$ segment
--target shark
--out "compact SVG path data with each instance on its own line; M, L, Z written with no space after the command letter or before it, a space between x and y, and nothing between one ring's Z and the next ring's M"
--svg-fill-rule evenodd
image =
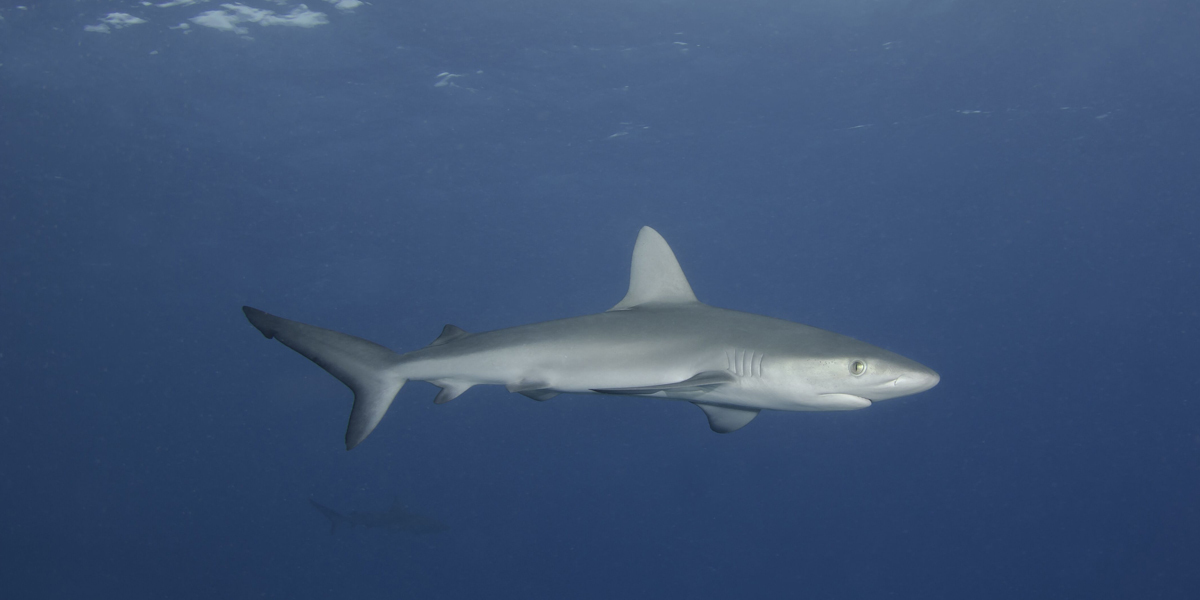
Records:
M448 324L429 346L402 354L358 337L282 318L245 305L242 312L267 339L273 338L317 364L352 389L354 399L345 436L346 449L357 447L379 424L403 385L412 380L429 382L440 388L433 402L448 403L476 385L500 385L540 402L564 393L671 399L690 402L702 410L712 431L725 434L743 428L763 411L832 411L864 409L882 401L926 391L940 382L938 373L920 363L853 338L795 322L711 306L698 301L672 249L656 230L643 226L634 245L628 293L606 312L475 333Z
M396 530L419 535L443 532L450 528L446 525L434 519L408 512L397 498L389 509L383 512L355 511L343 514L310 499L310 503L330 521L331 525L330 534L334 533L339 525L345 524L351 527L360 526L368 528L376 528Z

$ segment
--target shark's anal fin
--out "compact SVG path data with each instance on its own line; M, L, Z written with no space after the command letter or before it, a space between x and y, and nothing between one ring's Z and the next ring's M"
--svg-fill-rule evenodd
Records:
M460 328L452 324L448 324L444 326L442 333L428 346L438 346L470 336L471 334Z
M632 259L630 282L626 296L609 311L627 310L643 305L677 305L699 303L674 254L665 240L653 228L643 226L636 241Z
M510 392L515 393L519 393L525 396L538 401L545 401L557 396L560 392L553 389L546 382L540 381L524 381L506 385L506 389Z
M656 385L626 388L592 389L596 393L615 395L649 395L659 392L699 392L708 391L717 386L735 382L737 377L727 371L705 371L683 381Z
M692 402L704 411L708 419L710 427L716 433L728 433L738 430L747 424L758 415L760 409L737 408Z
M529 398L539 401L546 401L558 395L561 392L549 389L536 389L521 391L519 393Z
M469 389L474 384L467 384L451 381L438 380L429 382L442 388L434 399L434 404L443 404L456 398Z

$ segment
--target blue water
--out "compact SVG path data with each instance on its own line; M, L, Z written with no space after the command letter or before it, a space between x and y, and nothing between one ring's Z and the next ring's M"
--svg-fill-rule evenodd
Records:
M1194 2L897 0L497 2L480 0L380 1L343 10L327 2L146 6L127 1L0 5L0 594L6 598L1191 598L1200 584L1199 280L1200 10ZM351 453L341 445L351 393L313 364L255 331L238 310L243 303L409 351L430 342L447 322L474 332L606 310L624 295L633 240L645 224L669 240L701 301L828 328L899 352L939 371L943 382L931 391L847 413L766 413L737 433L717 436L686 402L571 395L540 403L488 386L436 407L432 385L410 383L373 436ZM395 499L451 528L435 535L330 527L309 499L343 510L385 511Z

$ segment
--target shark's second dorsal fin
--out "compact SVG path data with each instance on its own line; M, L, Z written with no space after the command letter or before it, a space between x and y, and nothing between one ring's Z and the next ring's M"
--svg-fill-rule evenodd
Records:
M428 345L431 346L436 346L441 345L469 336L470 334L462 329L451 324L447 324L438 338Z
M689 304L698 302L674 254L663 237L650 227L642 227L636 242L633 254L629 289L624 299L610 310L625 310L648 304Z

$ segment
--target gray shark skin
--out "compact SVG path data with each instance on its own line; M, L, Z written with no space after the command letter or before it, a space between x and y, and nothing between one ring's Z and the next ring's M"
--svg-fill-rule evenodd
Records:
M334 533L339 525L345 524L351 527L362 526L368 528L377 528L402 531L408 533L421 535L444 532L450 528L435 519L407 512L397 499L387 512L353 511L343 514L310 499L310 503L330 521L331 525L330 534Z
M885 400L929 390L939 382L939 374L919 363L852 338L789 321L712 307L698 302L670 247L655 230L643 227L634 246L629 291L619 303L607 312L472 334L449 324L431 345L404 355L352 336L277 317L250 307L242 307L249 321L267 338L274 338L318 364L353 390L355 398L345 439L347 449L353 449L373 431L407 380L427 381L441 388L434 401L439 404L452 400L474 385L493 384L543 402L561 393L641 396L691 401L703 410L713 431L726 434L747 425L761 410L802 411L855 410Z

